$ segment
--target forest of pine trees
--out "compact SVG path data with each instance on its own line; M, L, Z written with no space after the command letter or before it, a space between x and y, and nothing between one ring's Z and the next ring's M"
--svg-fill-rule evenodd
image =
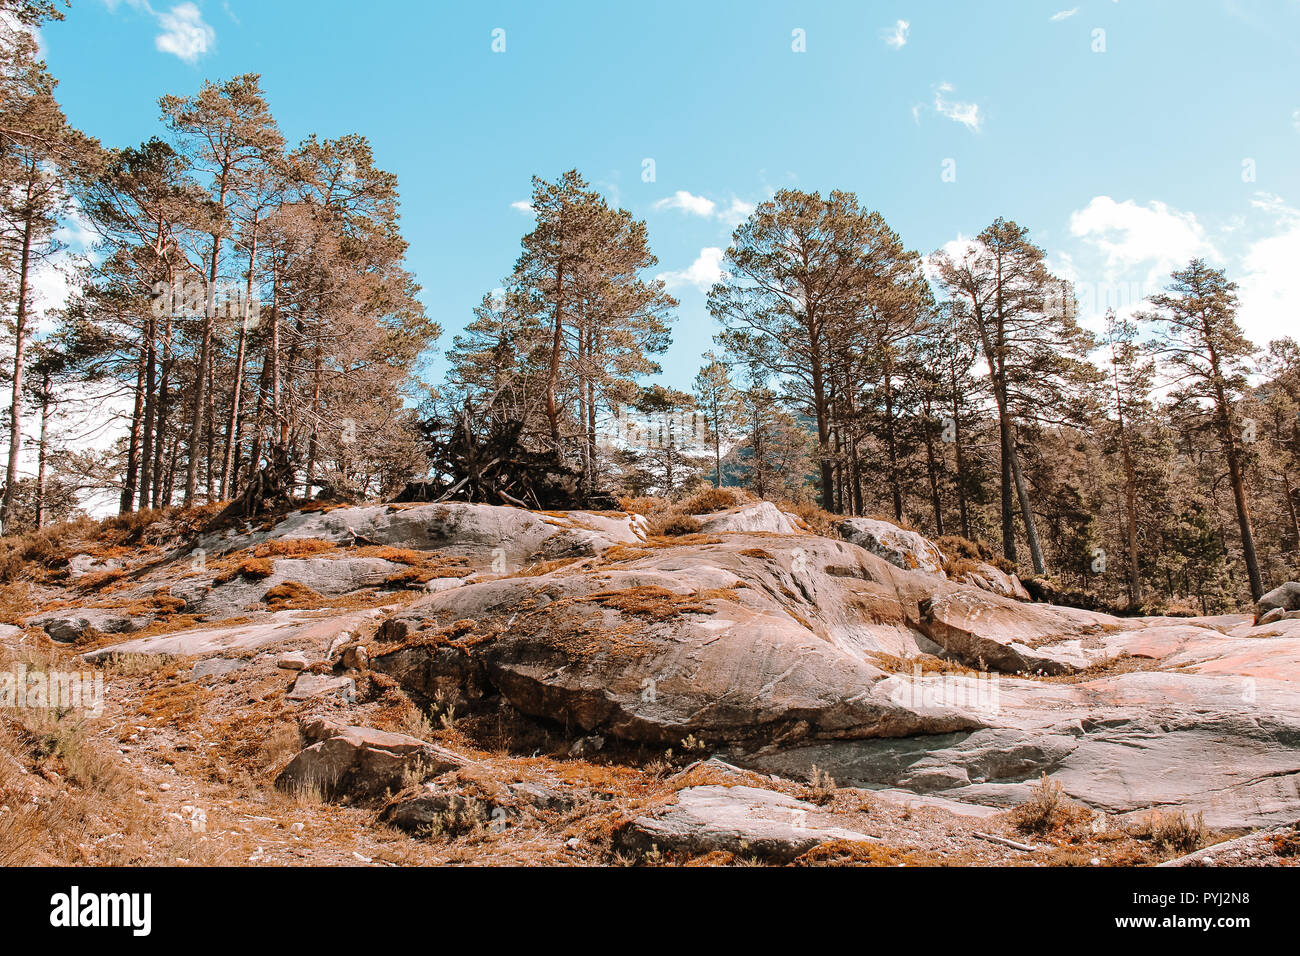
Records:
M8 535L73 517L93 495L110 495L118 512L226 502L275 472L293 497L391 498L413 480L453 483L432 464L449 422L459 417L483 435L502 433L572 474L577 500L648 494L677 499L706 486L733 486L813 512L884 517L936 537L961 536L1045 589L1110 608L1210 612L1231 608L1300 573L1300 347L1288 338L1258 347L1238 327L1236 286L1224 272L1198 259L1172 273L1163 292L1090 332L1069 282L1053 274L1026 226L997 218L961 250L920 255L851 192L779 191L736 228L707 307L720 328L687 392L656 381L677 303L660 280L645 223L612 206L575 171L532 182L533 221L512 268L451 340L445 382L421 382L421 359L440 337L406 268L395 176L379 168L364 136L286 143L254 74L160 97L157 135L136 146L109 149L69 126L25 24L60 15L53 5L7 0L0 49L0 281L5 318L6 468L0 522ZM36 321L32 276L53 261L77 264L66 305ZM88 451L81 434L60 424L89 404L121 435L107 451ZM60 224L74 214L94 232L96 247L82 262L61 255Z

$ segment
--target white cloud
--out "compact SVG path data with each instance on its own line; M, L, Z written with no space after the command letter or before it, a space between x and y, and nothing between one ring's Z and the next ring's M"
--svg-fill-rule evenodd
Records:
M722 249L717 247L706 247L701 249L695 261L684 270L660 273L657 278L663 280L669 289L692 285L704 293L723 276L721 265L724 253Z
M216 40L215 30L203 20L202 13L194 3L186 2L173 6L167 13L155 14L162 32L155 37L155 46L159 51L172 54L187 62L194 63L200 57L210 51Z
M1292 112L1292 124L1297 131L1300 131L1300 108Z
M1078 7L1067 10L1061 10L1050 17L1050 21L1057 22L1070 18L1078 13Z
M713 215L716 205L713 201L701 196L694 195L684 190L677 190L672 197L659 200L653 206L657 209L679 209L689 214L707 217Z
M1104 255L1106 267L1114 275L1131 271L1138 267L1147 266L1149 279L1160 283L1168 272L1196 257L1220 258L1194 214L1180 212L1156 200L1142 207L1131 199L1118 204L1110 196L1097 196L1084 208L1071 213L1069 231Z
M754 211L756 207L752 204L733 197L729 205L725 208L718 211L717 215L718 219L733 228L748 218Z
M940 115L966 126L973 131L979 132L983 121L978 103L954 101L947 99L946 94L952 93L954 89L952 85L945 82L938 85L935 90L934 108Z
M1294 266L1300 259L1300 211L1290 207L1278 195L1261 194L1251 205L1274 217L1278 232L1251 243L1242 259L1242 274L1239 280L1239 321L1249 337L1258 344L1286 335L1296 336L1296 303L1300 301L1300 271Z
M189 63L193 63L213 49L216 39L216 32L204 19L198 6L189 0L172 6L167 12L159 12L153 9L148 0L102 0L111 13L115 13L124 6L154 18L161 31L155 38L155 47L161 52L172 54ZM223 3L224 9L235 19L228 7Z
M527 200L520 200L511 203L511 208L530 216L535 216L536 211Z
M882 33L885 43L895 49L900 49L907 44L910 27L909 21L899 19L892 28L886 28Z

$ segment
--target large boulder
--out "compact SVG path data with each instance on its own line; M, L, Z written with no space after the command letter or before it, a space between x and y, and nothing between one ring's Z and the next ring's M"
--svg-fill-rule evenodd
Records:
M1031 601L1032 597L1019 579L1017 575L1008 573L989 563L979 563L975 567L953 575L953 579L963 583L969 584L1005 597L1014 598L1021 601Z
M1255 604L1255 618L1257 622L1269 612L1280 609L1286 612L1295 611L1300 611L1300 582L1287 582L1263 595Z
M905 530L883 520L857 517L843 519L837 526L837 530L842 538L869 551L901 569L922 571L933 574L943 574L944 555L936 545L918 532Z
M1124 621L1105 614L1055 606L1026 604L970 587L937 587L932 595L919 603L920 625L929 637L953 656L972 666L983 666L1005 672L1061 674L1083 669L1120 652L1108 653L1101 638L1106 632L1124 629Z
M362 589L381 585L390 577L406 569L406 565L382 559L369 557L342 556L336 557L286 558L270 559L272 573L265 577L249 577L237 575L230 580L219 583L210 576L185 579L171 586L171 595L185 601L184 610L188 613L208 615L217 618L239 615L257 606L271 588L287 582L296 582L326 597L338 596Z
M755 857L772 863L787 863L813 847L829 841L871 842L873 838L862 833L816 823L818 807L781 793L747 786L727 786L707 785L679 790L676 802L656 816L639 816L618 833L615 844L622 849L640 854L657 851L699 855L721 850L743 858Z
M126 566L122 561L114 558L105 558L82 553L71 556L68 560L67 566L68 580L75 583L81 581L88 576L106 572L124 570Z
M1025 801L1043 772L1062 785L1067 796L1095 809L1119 815L1144 813L1153 807L1203 814L1210 827L1252 827L1293 820L1300 816L1300 695L1292 681L1147 671L1076 683L1051 683L995 676L991 685L969 686L985 679L950 675L892 676L898 700L946 697L949 701L993 695L993 706L984 710L986 726L975 731L888 739L813 742L780 751L731 755L729 759L753 770L807 777L814 766L834 777L841 786L892 787L988 806L1010 807Z
M384 614L375 608L322 617L310 611L283 611L258 615L254 620L224 627L200 627L134 639L88 652L82 656L89 661L113 656L142 655L195 656L287 645L314 647L322 653L342 635L355 635L358 631L373 626Z
M466 709L503 698L522 713L567 726L573 732L672 746L690 734L711 741L746 741L932 732L979 725L978 717L953 711L900 708L873 690L887 673L871 661L876 654L904 657L917 655L916 598L900 592L894 567L851 544L816 537L731 534L719 542L646 549L613 564L589 563L537 576L485 581L419 599L384 623L372 667L395 677L419 698L449 697Z
M410 778L432 776L463 766L466 761L449 751L409 736L362 727L342 725L324 718L313 718L303 723L302 732L307 739L315 741L297 754L275 779L277 789L293 793L311 791L331 799L343 797L366 797L402 789Z
M796 534L798 530L793 519L770 502L763 501L754 504L733 508L719 512L693 516L699 524L701 533L752 532L762 532L780 534Z
M446 555L467 557L475 566L490 567L504 563L504 571L510 574L538 560L597 554L615 544L631 544L644 540L646 523L644 517L619 512L533 511L513 507L448 502L436 504L379 504L292 513L268 531L251 534L228 533L203 540L199 545L212 555L270 540L316 539L345 544L378 544L420 550L442 550Z

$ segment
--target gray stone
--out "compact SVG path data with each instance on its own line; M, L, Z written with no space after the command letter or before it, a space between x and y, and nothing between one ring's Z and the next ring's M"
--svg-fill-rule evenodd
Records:
M1005 672L1060 674L1081 670L1117 652L1108 652L1100 635L1125 628L1124 621L1107 615L1050 605L1026 604L971 587L938 589L919 604L920 627L951 655L972 666L984 666Z
M1264 677L1251 679L1146 671L1064 685L997 676L994 705L981 713L992 726L969 732L807 744L789 749L732 757L741 766L789 777L807 776L814 765L844 786L899 789L987 806L1011 807L1025 801L1042 772L1059 782L1070 799L1116 815L1144 813L1153 807L1203 814L1209 827L1253 827L1288 821L1300 816L1300 695L1292 681ZM945 681L957 686L976 679L948 676ZM889 681L902 685L916 682L900 674Z
M492 815L500 813L495 804L478 798L443 789L430 782L414 793L400 794L384 807L379 816L380 822L404 831L417 834L428 832L456 834L483 824Z
M323 618L305 611L282 611L262 615L250 622L226 627L196 628L132 640L83 654L84 659L93 660L112 655L124 654L186 656L210 655L233 650L242 651L277 645L304 642L324 650L341 632L354 633L360 628L377 621L385 615L382 610L366 609Z
M360 557L279 558L272 560L273 573L267 577L254 579L239 576L221 585L206 577L186 579L172 586L171 594L185 601L185 611L221 617L240 614L250 609L258 609L266 594L273 587L288 582L301 584L325 596L337 596L365 588L381 585L390 576L405 569L405 565L376 558Z
M744 786L699 786L678 791L677 802L657 816L637 816L615 839L621 849L643 854L654 851L699 855L714 851L726 851L741 857L756 857L773 863L786 863L815 846L830 841L873 842L872 836L842 828L820 825L815 821L820 808L781 793Z
M693 516L700 526L701 533L760 532L783 534L794 534L799 530L790 516L770 502L765 501L717 512Z
M969 571L957 579L1002 596L1022 601L1033 600L1016 574L1008 574L992 564L980 563L974 571Z
M1264 594L1255 604L1256 621L1262 624L1262 617L1268 612L1278 608L1288 611L1295 611L1300 610L1300 582L1287 582Z
M349 544L359 541L423 550L442 550L446 554L464 556L479 567L491 565L498 551L503 552L508 565L516 567L536 559L598 553L617 543L629 544L644 540L646 520L638 515L579 512L535 512L513 507L448 502L412 505L365 505L333 509L327 512L293 512L270 531L249 536L211 535L199 545L215 554L267 540L309 538Z
M68 558L68 581L76 583L89 574L113 570L122 570L125 565L121 561L114 559L97 558L87 554L78 554Z
M561 812L567 811L575 807L575 800L555 789L531 782L520 782L507 784L507 789L517 802L543 810Z
M902 529L888 522L867 518L848 518L839 522L837 530L841 537L884 559L896 567L906 570L915 570L935 574L943 574L944 556L937 546L919 533Z
M1300 611L1289 611L1283 608L1279 607L1270 610L1263 614L1256 623L1257 626L1261 627L1285 621L1296 620L1300 620Z
M336 677L303 671L299 674L287 696L290 700L302 700L330 696L338 696L350 703L355 700L356 690L355 681L349 677Z
M125 614L111 609L85 608L74 611L62 611L34 618L30 623L40 625L52 640L61 643L73 643L87 636L92 631L103 634L121 634L141 630L150 623L150 618Z
M247 661L225 658L214 658L197 662L191 672L191 679L198 680L213 677L222 677L238 671L247 665Z
M569 725L575 738L595 735L675 747L690 734L712 746L725 742L768 742L777 738L934 732L979 726L978 717L940 708L924 712L897 706L873 689L887 674L872 662L873 651L908 658L919 652L909 618L915 615L912 595L900 593L893 566L853 545L808 535L782 536L735 533L723 541L657 549L594 575L563 572L482 582L416 600L383 624L379 642L402 642L422 629L469 619L496 633L492 639L461 648L419 642L372 658L371 668L393 676L418 699L449 698L464 712L495 692L524 714ZM930 586L937 579L916 575Z
M449 751L409 736L362 727L340 725L319 718L303 725L304 736L317 741L300 751L276 778L276 787L287 792L316 791L329 798L374 796L388 790L400 790L410 775L433 776L462 766L465 761Z

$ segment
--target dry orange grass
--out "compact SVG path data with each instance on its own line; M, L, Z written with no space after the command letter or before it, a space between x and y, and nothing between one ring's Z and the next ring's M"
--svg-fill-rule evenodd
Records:
M944 864L943 860L931 854L872 843L842 840L836 840L823 843L809 850L794 861L791 865L801 867L888 866L935 866Z
M795 515L803 529L822 536L835 537L834 528L840 517L827 512L814 504L803 502L798 503L787 501L781 501L776 504L783 511Z
M257 580L269 577L274 573L274 564L270 559L254 557L242 560L236 564L224 570L214 577L214 584L219 585L228 583L238 577L242 577L252 580Z
M124 579L128 575L124 569L110 569L105 571L88 573L77 582L77 586L86 591L108 590L109 586Z
M263 600L271 610L298 609L321 606L325 599L323 595L308 586L296 581L286 581L272 587L265 593Z
M702 527L699 521L690 515L673 511L651 518L648 523L647 530L650 536L669 537L678 537L692 535L700 533Z
M726 487L722 488L708 488L689 496L678 503L675 507L681 513L693 515L713 513L755 503L760 500L754 493L738 488Z
M689 594L679 594L661 586L649 585L629 588L600 591L576 600L580 602L592 602L624 613L647 617L657 620L666 620L690 613L711 614L716 611L705 602L713 600L725 600L738 601L739 597L734 588L698 590Z
M918 667L923 675L935 674L958 675L973 675L978 676L979 672L954 661L945 660L934 655L924 654L906 658L882 652L867 652L872 662L883 670L893 673L912 674Z
M255 558L282 557L305 557L333 550L337 547L333 542L316 539L282 539L262 543L254 547L252 553Z

